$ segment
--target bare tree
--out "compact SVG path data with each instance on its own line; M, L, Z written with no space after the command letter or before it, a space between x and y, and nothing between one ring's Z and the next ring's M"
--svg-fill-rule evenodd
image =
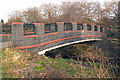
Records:
M35 8L29 8L23 12L23 18L25 22L30 23L35 23L43 21L42 20L42 15L40 14L40 10L38 8L34 7Z
M118 20L118 24L120 27L120 0L118 3L118 16L117 14Z
M62 5L48 4L44 4L39 7L40 8L35 7L33 8L29 8L23 11L19 10L12 12L9 16L8 24L9 23L10 23L14 21L21 22L33 23L42 22L51 23L59 21L70 22L83 22L81 23L85 22L86 23L95 25L96 24L104 24L104 25L109 26L110 24L107 24L108 23L105 21L109 21L107 22L109 23L112 21L110 20L114 18L115 21L115 18L117 22L117 18L114 17L117 15L118 15L118 6L117 2L107 2L103 4L102 4L98 2L88 2L82 1L80 2L63 2Z
M114 23L115 25L118 21L117 17L118 13L117 15L118 11L118 6L117 2L105 2L103 6L102 13L102 15L100 19L100 24L110 28L110 27L114 27L115 26Z
M61 19L66 22L84 22L88 23L90 21L95 22L92 20L94 16L93 14L93 10L95 9L94 3L93 2L87 3L89 2L63 2L61 6L62 16L61 14Z
M21 10L17 10L15 11L14 11L7 16L9 16L8 21L8 22L6 23L11 24L11 22L22 22L23 20L23 11Z
M43 4L42 6L41 4L40 10L41 8L41 13L43 16L44 22L53 23L51 22L56 22L58 18L58 17L60 14L59 10L59 6L58 5L50 4Z

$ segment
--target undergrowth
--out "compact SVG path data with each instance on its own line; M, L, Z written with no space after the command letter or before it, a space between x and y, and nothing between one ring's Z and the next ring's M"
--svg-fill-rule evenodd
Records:
M19 50L15 48L11 47L4 48L2 51L2 77L5 78L106 78L119 77L118 73L116 69L119 68L119 65L113 65L109 62L108 61L106 57L104 56L102 51L98 49L97 52L92 50L93 49L89 46L85 45L78 45L79 44L71 46L74 47L74 52L71 49L70 53L71 54L73 53L72 57L73 56L77 56L77 60L75 60L69 56L69 58L65 58L59 57L51 58L44 56L38 56L37 52L36 54L34 54L23 50ZM67 51L69 51L70 49L67 47L68 50ZM67 50L65 49L63 50L65 51ZM83 55L80 54L83 53ZM82 59L84 58L85 60ZM57 49L56 51L58 51Z

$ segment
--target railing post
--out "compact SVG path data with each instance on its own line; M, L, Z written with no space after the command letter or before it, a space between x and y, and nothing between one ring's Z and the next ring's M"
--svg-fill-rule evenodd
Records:
M94 31L94 25L91 25L92 29L93 33Z
M103 30L104 36L106 36L106 31L104 27Z
M40 38L44 36L44 23L32 23L35 24L36 28L36 33L38 36L38 38Z
M83 28L85 35L87 31L87 24L85 23L83 23Z
M97 29L99 33L100 31L100 26L97 26Z
M50 31L55 31L55 26L50 26Z
M12 36L13 46L19 45L18 46L23 43L20 42L22 41L24 37L23 38L24 31L23 33L24 30L23 25L24 23L17 22L13 22L12 25Z
M103 29L103 33L105 33L105 28L101 28Z
M73 22L72 23L72 27L73 25L72 30L75 32L77 32L77 23Z
M57 26L57 29L60 34L63 34L64 32L64 22L56 22Z

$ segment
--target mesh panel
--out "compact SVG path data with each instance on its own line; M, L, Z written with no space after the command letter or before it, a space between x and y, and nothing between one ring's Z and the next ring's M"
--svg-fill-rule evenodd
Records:
M48 33L56 32L57 30L57 24L55 23L51 23L49 24L45 24L44 30L45 28L45 34Z
M45 24L45 28L44 28L46 32L49 31L50 33L50 24Z
M83 25L79 23L77 25L77 30L83 30Z
M36 28L34 24L25 24L23 25L24 27L24 35L34 35L36 32Z
M3 29L2 30L2 32L0 32L0 34L11 34L11 25L9 25L3 24L2 27L2 28L1 27L0 29Z
M87 25L87 30L91 30L91 25Z
M64 23L64 31L72 30L72 24L70 23Z
M97 28L97 26L94 26L94 31L98 31Z
M103 32L103 28L101 26L100 28L100 32Z

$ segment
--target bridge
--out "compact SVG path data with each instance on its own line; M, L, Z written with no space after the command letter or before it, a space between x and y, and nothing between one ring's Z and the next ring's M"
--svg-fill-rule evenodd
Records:
M69 23L60 22L52 23L40 23L26 24L19 22L13 22L11 26L11 33L13 34L4 34L0 35L1 36L11 36L12 45L17 48L19 49L23 49L32 50L34 52L38 52L39 55L45 54L45 52L50 50L55 49L60 47L69 45L82 42L91 41L97 41L101 40L106 36L105 33L105 28L98 26L93 25L89 25L85 23L77 23L73 22Z

